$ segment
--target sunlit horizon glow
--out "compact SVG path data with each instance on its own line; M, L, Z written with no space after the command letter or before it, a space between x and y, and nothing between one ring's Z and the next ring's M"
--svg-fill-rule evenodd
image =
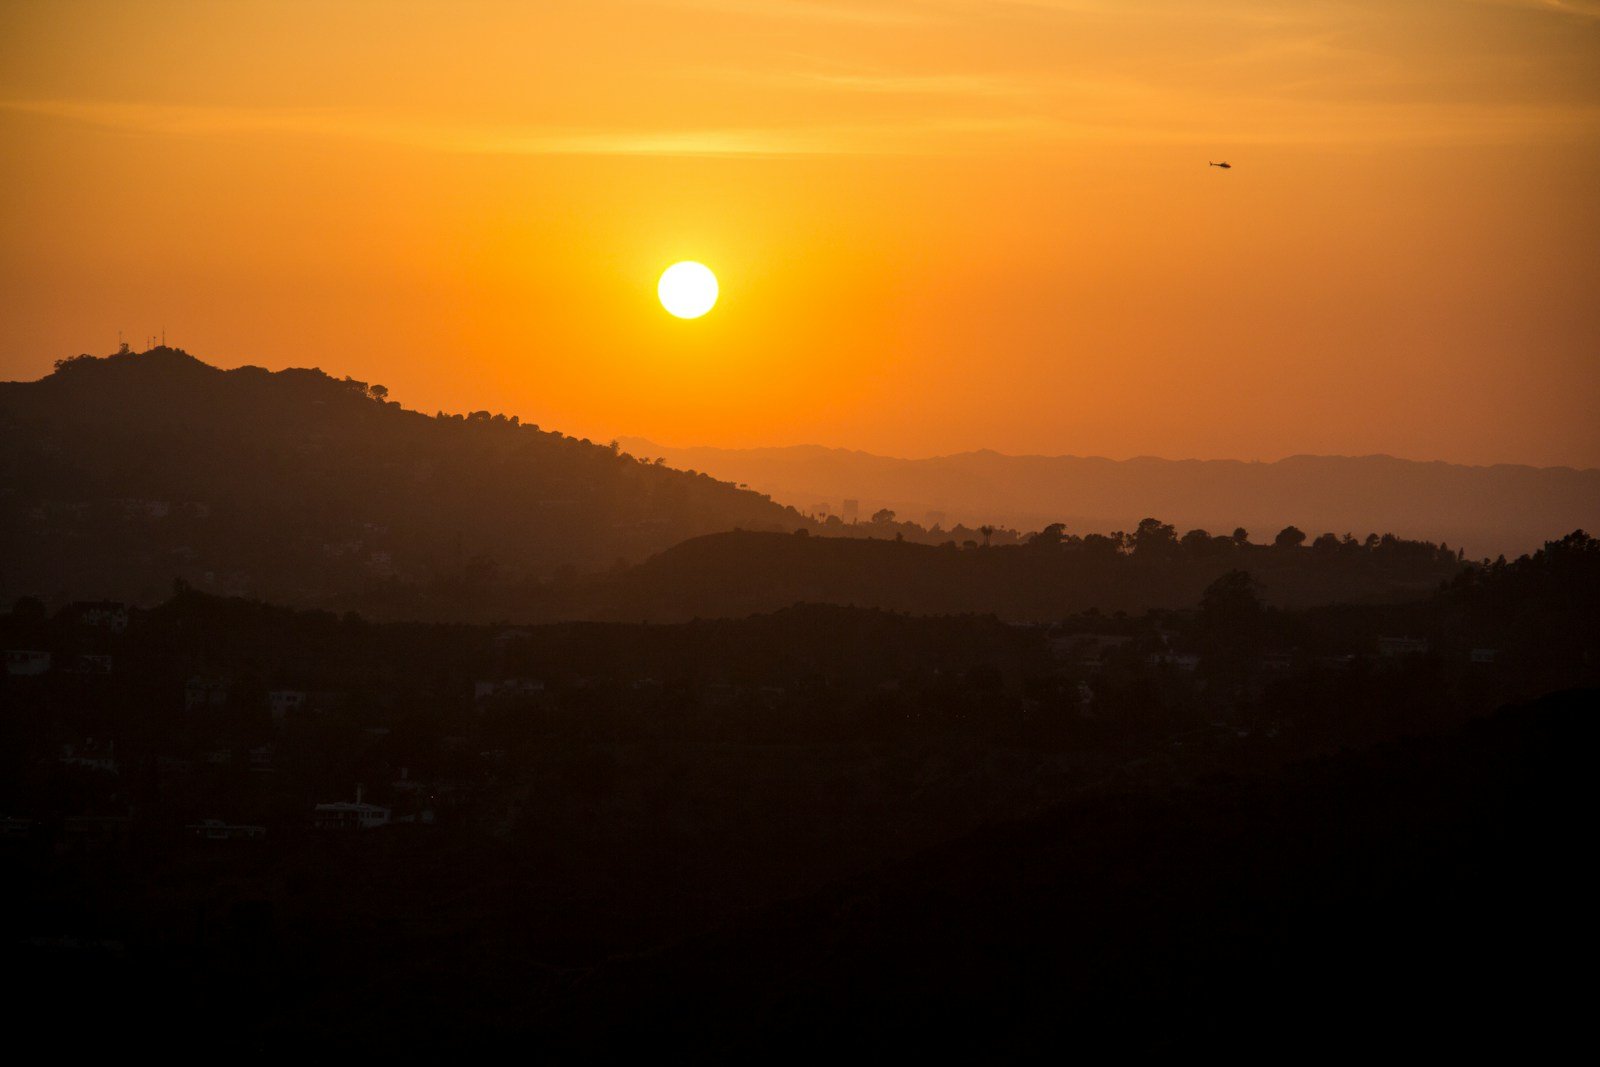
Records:
M39 378L60 357L157 334L219 365L316 366L385 385L418 410L500 410L577 435L732 447L813 442L910 457L988 448L1014 453L1269 459L1297 453L1387 454L1462 462L1600 466L1600 301L1600 4L1577 0L1335 0L1308 6L1258 0L554 0L536 5L339 3L61 0L0 6L0 276L0 379ZM738 296L687 328L661 311L654 288L662 268L688 251L737 283Z

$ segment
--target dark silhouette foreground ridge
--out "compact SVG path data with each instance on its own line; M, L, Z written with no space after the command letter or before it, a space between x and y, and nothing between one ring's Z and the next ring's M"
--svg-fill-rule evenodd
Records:
M578 623L530 626L387 624L188 591L149 611L91 602L52 612L27 599L1 614L0 935L25 982L11 1007L41 1025L99 1012L79 1044L170 1047L545 1054L566 1060L636 1052L868 1049L1019 1054L1057 1049L1066 1030L1077 1050L1278 1049L1316 1034L1317 1048L1553 1049L1577 1036L1584 990L1560 963L1587 949L1584 835L1595 810L1589 786L1600 628L1600 543L1578 532L1525 559L1479 571L1413 603L1274 610L1243 572L1227 572L1187 609L1118 617L1085 612L1048 627L826 607L672 626Z

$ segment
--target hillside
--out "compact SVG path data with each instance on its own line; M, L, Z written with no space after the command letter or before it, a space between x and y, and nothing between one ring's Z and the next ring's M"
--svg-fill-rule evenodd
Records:
M334 378L318 370L217 369L177 349L68 360L41 381L0 383L0 596L109 597L148 603L169 594L175 576L201 588L304 604L371 607L393 602L439 617L491 612L562 576L639 560L686 538L736 527L793 529L805 520L752 492L483 411L466 416L427 416L386 400L383 387Z
M526 626L384 623L184 591L116 627L81 609L0 608L0 647L48 653L49 670L0 674L0 938L30 978L11 1003L20 1018L63 1019L85 1002L104 1007L89 1040L174 1046L541 1054L557 1062L598 1060L639 1047L723 1058L755 1048L1034 1051L1070 1040L1077 1050L1249 1044L1266 1049L1409 1043L1570 1042L1559 1021L1583 1019L1561 961L1586 947L1584 853L1600 644L1600 542L1575 534L1507 566L1466 570L1450 587L1414 604L1270 611L1253 626L1234 604L1041 627L815 606L739 620ZM323 805L359 794L385 821L363 830L326 824ZM1379 651L1395 632L1429 639L1403 656ZM1167 653L1197 653L1187 670Z
M1600 527L1600 471L1503 465L1477 467L1376 456L1296 456L1270 463L1137 458L1124 461L1078 456L1012 456L986 450L924 459L904 459L812 446L754 449L678 448L624 438L623 447L750 486L808 513L825 503L837 514L846 498L859 500L861 521L883 506L895 510L902 520L951 525L990 523L1028 530L1063 521L1073 531L1129 529L1146 515L1159 515L1182 531L1197 527L1221 533L1242 525L1259 536L1293 523L1310 534L1382 531L1463 546L1471 559L1531 552L1556 531Z
M815 523L751 490L486 412L430 417L387 400L384 388L311 370L216 369L176 349L65 361L40 382L0 384L0 600L35 594L56 605L87 597L150 603L168 595L175 578L204 591L395 618L450 620L616 619L629 621L740 617L804 602L867 606L912 613L981 613L1017 621L1049 620L1092 608L1107 612L1193 606L1220 574L1244 569L1273 606L1402 601L1425 594L1460 570L1454 549L1394 537L1320 538L1301 546L1271 546L1146 519L1126 523L1131 535L1084 535L1051 527L1028 539L1012 531L931 530L903 522Z
M920 614L981 613L1016 622L1048 621L1085 610L1141 612L1147 609L1193 607L1210 584L1228 571L1243 570L1253 576L1266 602L1281 607L1416 600L1457 575L1463 566L1452 554L1428 543L1390 539L1325 547L1282 547L1235 543L1225 538L1185 543L1168 540L1120 551L1107 538L984 548L921 545L893 540L732 531L692 539L619 574L607 576L566 609L569 614L628 620L676 621L694 618L734 617L776 610L801 601L868 607Z
M1575 1036L1582 1010L1557 958L1579 929L1588 906L1572 845L1593 807L1581 788L1595 691L1560 693L1444 734L1360 749L1263 775L1217 777L1167 794L1109 789L1009 826L989 828L876 873L763 909L742 923L658 952L613 961L541 1019L572 1047L593 1052L597 1033L614 1052L716 1034L716 1053L732 1057L779 1045L799 1056L844 1047L1012 1058L1071 1048L1120 1054L1213 1047L1277 1056L1294 1049L1367 1051L1377 1042L1442 1052L1555 1053Z

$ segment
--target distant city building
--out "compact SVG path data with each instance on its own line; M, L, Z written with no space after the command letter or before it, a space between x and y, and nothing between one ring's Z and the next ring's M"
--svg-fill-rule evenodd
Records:
M223 679L200 676L194 676L186 683L185 694L185 710L194 710L209 707L221 707L227 705L229 692L229 683Z
M304 691L285 689L268 692L268 702L272 718L276 721L283 721L289 714L300 712L305 706L308 697Z
M1102 657L1107 651L1116 649L1128 643L1131 639L1127 635L1105 634L1072 634L1051 638L1049 644L1052 655L1059 661L1071 661L1095 669L1102 665Z
M266 836L266 827L257 825L231 824L215 819L206 819L197 824L191 824L186 827L194 836L206 840L258 839Z
M51 655L49 651L37 650L13 649L4 652L6 674L13 676L28 676L44 674L50 670L51 662Z
M508 678L500 680L477 680L474 686L474 700L481 701L504 695L532 696L543 692L545 688L544 681L525 678Z
M67 765L80 766L113 774L118 773L118 767L114 754L114 740L99 744L91 739L82 745L63 745L61 751L60 762Z
M507 644L517 641L525 640L533 636L534 631L526 628L514 627L497 631L492 639L493 646L498 650L503 650Z
M1271 673L1286 673L1293 669L1294 660L1291 655L1283 653L1269 653L1263 655L1259 661L1259 666L1263 671Z
M0 817L0 839L7 840L25 840L31 836L36 824L34 820L28 818L9 816Z
M69 851L89 851L105 849L119 845L125 839L131 819L127 816L113 816L80 815L63 817L61 824L62 845Z
M68 610L81 625L101 629L105 629L113 633L122 633L127 629L129 618L129 609L125 603L113 601L87 601L71 604Z
M111 655L85 653L77 655L75 671L80 674L111 674L113 661Z
M1188 653L1157 652L1149 654L1148 661L1151 665L1165 665L1172 666L1184 672L1194 672L1199 666L1201 658L1198 654Z
M845 499L842 505L841 516L846 523L857 523L859 520L860 508L860 502L856 499Z
M1430 647L1429 642L1424 639L1405 637L1378 637L1378 643L1380 655L1387 658L1399 658L1427 653Z
M125 499L120 501L124 516L128 518L144 518L153 520L164 519L170 515L171 505L169 501L138 499Z
M391 821L391 808L365 803L362 797L362 790L358 786L356 800L352 802L335 802L316 805L313 812L313 822L316 828L331 830L360 830L376 828L386 825Z

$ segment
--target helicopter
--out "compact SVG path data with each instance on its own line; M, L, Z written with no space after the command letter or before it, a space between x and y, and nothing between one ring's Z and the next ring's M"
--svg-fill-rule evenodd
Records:
M1218 167L1222 169L1231 169L1231 165L1228 161L1216 162L1207 161L1209 166Z

